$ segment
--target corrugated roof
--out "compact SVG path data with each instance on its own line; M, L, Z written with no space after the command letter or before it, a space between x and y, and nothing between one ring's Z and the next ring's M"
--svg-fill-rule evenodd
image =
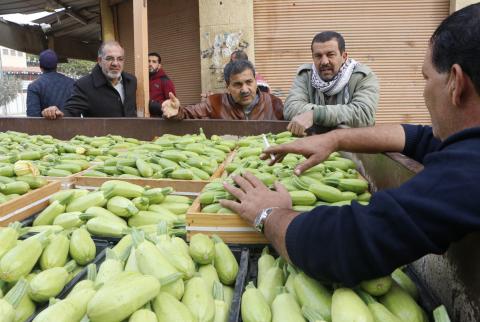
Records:
M101 39L100 12L99 0L8 0L4 1L0 1L0 15L17 13L28 14L46 11L53 13L37 20L33 22L41 24L41 23L50 24L51 28L46 32L47 36L63 37L64 36L75 38L85 42L97 41ZM64 9L58 12L54 11L59 9Z

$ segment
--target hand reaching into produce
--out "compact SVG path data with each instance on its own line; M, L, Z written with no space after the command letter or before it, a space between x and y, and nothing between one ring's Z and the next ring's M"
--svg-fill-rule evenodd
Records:
M360 153L402 152L405 145L405 133L401 125L378 125L373 127L341 129L334 130L324 134L316 135L305 138L295 140L294 142L270 147L261 155L261 159L267 159L271 154L275 155L275 161L270 161L270 164L281 161L286 154L291 153L300 154L308 158L297 166L294 172L297 176L315 165L325 160L332 152L341 151Z
M162 107L163 117L166 118L170 118L175 116L178 114L180 106L180 102L171 91L169 94L170 99L167 100L162 103Z
M260 158L264 160L269 158L271 154L275 156L275 160L271 160L270 164L277 162L279 162L289 153L301 154L308 159L298 164L294 171L295 175L299 175L308 169L325 160L332 152L336 151L336 142L330 133L326 134L318 135L295 140L294 142L273 146L266 148Z
M266 186L256 177L247 171L243 176L234 176L233 180L239 185L239 189L227 183L224 184L225 189L238 199L240 201L222 200L220 201L221 205L230 209L244 218L249 223L253 225L255 219L259 212L266 208L273 207L292 209L292 200L286 188L277 181L274 185L276 191L272 191Z
M50 106L46 108L41 112L41 113L44 118L52 120L63 117L64 115L64 113L56 106Z

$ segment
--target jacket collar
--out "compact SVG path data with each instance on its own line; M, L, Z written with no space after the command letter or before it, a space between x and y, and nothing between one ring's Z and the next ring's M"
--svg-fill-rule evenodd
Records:
M257 111L257 110L261 111L264 104L265 97L263 95L267 93L261 92L257 87L256 98L254 99L255 105L251 108L250 113L251 114ZM244 107L235 102L233 98L229 93L225 93L227 99L230 106L234 108L234 109L243 112L241 113L245 113Z
M466 140L471 139L477 139L477 141L480 137L480 127L471 127L473 128L468 128L455 133L450 136L443 141L440 145L438 149L439 150L441 150L457 142Z

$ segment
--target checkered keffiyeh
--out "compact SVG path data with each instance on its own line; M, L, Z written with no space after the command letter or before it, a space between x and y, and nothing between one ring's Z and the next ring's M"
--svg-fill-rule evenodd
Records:
M321 79L316 68L314 64L312 64L312 86L328 96L332 96L340 92L345 86L349 81L355 67L358 63L353 59L347 59L333 79L327 82Z

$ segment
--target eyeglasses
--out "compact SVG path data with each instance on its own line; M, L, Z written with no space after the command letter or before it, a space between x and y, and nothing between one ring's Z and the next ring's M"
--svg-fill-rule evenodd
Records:
M125 59L123 56L117 57L108 56L106 57L102 57L105 61L109 63L114 63L112 62L116 61L120 63L123 63Z

